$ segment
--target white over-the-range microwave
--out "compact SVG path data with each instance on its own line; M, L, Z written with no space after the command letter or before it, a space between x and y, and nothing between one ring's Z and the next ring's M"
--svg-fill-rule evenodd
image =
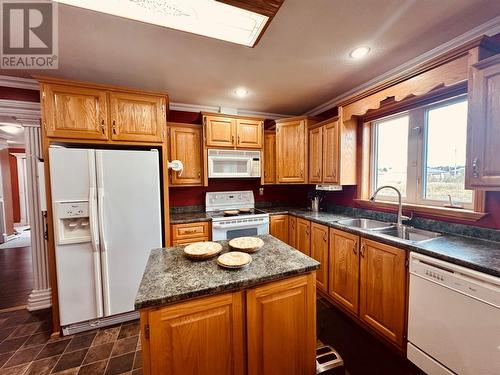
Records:
M259 178L261 175L261 151L255 151L231 150L217 149L208 149L208 178Z

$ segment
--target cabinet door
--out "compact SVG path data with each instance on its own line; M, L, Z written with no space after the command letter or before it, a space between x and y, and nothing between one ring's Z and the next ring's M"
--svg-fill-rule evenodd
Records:
M201 126L170 126L169 130L170 140L170 160L178 160L182 161L184 167L181 173L177 172L171 171L171 185L202 185L202 145L201 141L202 135L202 131Z
M232 375L245 373L244 362L244 332L242 294L238 292L211 297L202 298L151 311L148 318L150 327L149 352L151 375L176 375L193 374L204 375L223 374Z
M328 284L328 250L329 242L328 240L329 236L328 227L323 225L312 222L311 225L311 239L310 244L311 257L321 263L320 269L316 271L317 282L317 286L322 292L327 292Z
M266 131L264 137L264 184L272 184L276 183L276 133L273 131Z
M339 176L340 155L339 146L339 121L337 120L323 126L323 148L322 153L323 157L322 161L323 165L323 183L340 183Z
M314 129L309 130L309 183L322 183L322 176L323 148L323 127L319 127Z
M301 218L297 218L297 225L296 248L305 254L309 256L310 254L310 221Z
M138 94L111 92L109 95L110 99L112 130L112 140L146 142L162 142L166 128L165 98L156 96Z
M206 146L225 147L234 147L236 144L235 140L235 136L236 120L230 118L214 116L205 116L204 118L206 137Z
M288 242L288 215L271 215L270 218L270 234L284 242Z
M367 324L382 335L398 345L403 346L405 322L406 280L406 269L405 265L406 251L397 248L362 238L361 247L360 309L360 318Z
M42 110L44 115L45 129L48 137L54 137L80 139L108 140L108 114L106 93L105 91L88 88L60 85L42 84Z
M236 119L237 131L237 141L236 146L239 148L252 148L261 149L263 144L263 122L259 120Z
M358 314L359 278L359 237L355 235L330 228L329 265L329 283L328 292L331 297L346 308L355 314Z
M289 215L289 233L288 244L292 247L297 248L297 229L296 231L297 223L297 218L294 216Z
M483 68L472 68L472 89L469 95L469 115L467 133L466 189L500 190L500 74L500 62Z
M306 168L307 154L306 131L305 120L301 121L293 121L285 123L279 123L275 126L277 130L276 137L277 179L279 183L306 183Z
M316 322L316 295L314 277L314 273L291 278L250 289L247 293L247 313L248 375L279 374L296 375L315 374Z

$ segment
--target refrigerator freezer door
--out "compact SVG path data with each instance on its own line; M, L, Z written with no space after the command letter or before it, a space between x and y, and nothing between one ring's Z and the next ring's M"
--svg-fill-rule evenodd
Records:
M162 247L159 168L159 152L153 151L104 150L96 150L97 187L98 193L98 207L100 214L101 261L103 284L104 308L105 315L112 315L134 310L134 301L151 249Z
M99 318L103 315L99 253L94 251L92 241L87 242L59 245L55 246L60 321L62 326L74 323ZM55 208L61 202L81 201L88 202L91 197L91 186L95 184L95 171L92 167L95 161L94 151L85 149L50 148L49 153L52 200ZM54 208L54 227L57 228L59 218Z

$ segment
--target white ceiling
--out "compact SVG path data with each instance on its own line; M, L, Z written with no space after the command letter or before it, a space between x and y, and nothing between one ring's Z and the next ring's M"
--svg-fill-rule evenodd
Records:
M59 70L37 72L66 78L141 88L167 91L174 102L231 107L256 111L286 114L301 114L322 103L414 58L495 17L500 15L500 0L286 0L256 47L250 48L64 5L59 5ZM369 45L373 52L363 61L354 61L348 58L349 50L360 45ZM245 99L236 98L232 91L239 86L247 87L250 93ZM28 77L33 71L9 71L0 74Z

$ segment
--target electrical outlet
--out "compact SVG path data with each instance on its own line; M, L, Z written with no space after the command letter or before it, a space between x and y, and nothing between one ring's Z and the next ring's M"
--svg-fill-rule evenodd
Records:
M264 188L262 187L260 188L259 189L259 196L263 196L264 194Z

